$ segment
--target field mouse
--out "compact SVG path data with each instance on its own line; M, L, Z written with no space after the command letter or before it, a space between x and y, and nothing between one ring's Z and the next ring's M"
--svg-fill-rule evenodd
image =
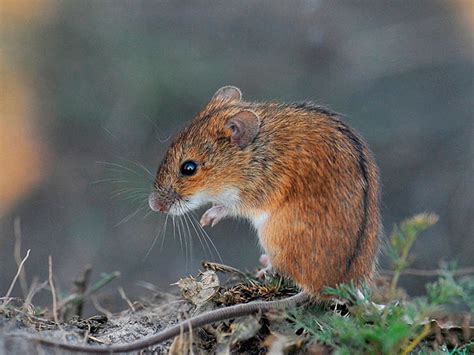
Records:
M181 215L212 202L212 206L203 216L200 223L213 225L226 216L242 217L250 220L257 232L259 240L272 268L295 281L306 293L316 296L326 287L350 281L356 284L372 277L379 244L380 229L378 171L371 153L361 138L333 112L309 103L288 104L247 102L242 100L241 90L232 86L227 86L218 90L209 103L175 139L159 167L149 203L152 210Z
M275 102L259 103L243 101L241 91L234 86L225 86L217 91L209 103L174 140L159 167L149 201L152 210L175 215L180 215L212 203L201 219L202 225L213 225L226 216L242 217L248 219L256 229L261 247L265 252L269 267L292 280L302 289L301 293L286 299L269 302L255 302L218 309L187 320L151 337L130 344L105 347L90 347L62 344L60 348L94 352L111 352L132 351L167 340L184 331L217 321L275 308L291 306L319 296L323 288L336 286L340 283L371 281L374 271L381 232L378 172L373 156L364 142L338 115L322 107L309 103L280 104ZM41 343L59 345L42 339Z

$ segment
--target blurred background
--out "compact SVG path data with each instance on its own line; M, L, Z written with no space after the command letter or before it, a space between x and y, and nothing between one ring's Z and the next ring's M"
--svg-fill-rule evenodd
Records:
M198 270L202 259L219 261L217 254L202 246L191 228L192 250L185 251L169 224L164 239L158 232L164 218L148 212L142 198L152 182L142 165L154 173L173 135L202 108L219 87L229 84L238 86L249 100L314 101L345 114L345 119L365 137L374 152L381 169L383 189L383 218L387 235L394 224L415 213L431 211L440 215L438 224L420 237L415 246L415 268L436 268L441 260L456 260L459 266L473 266L474 244L474 7L472 1L338 1L320 0L220 2L196 1L53 1L0 0L0 295L5 293L17 269L14 255L15 227L22 240L21 255L32 249L25 267L28 283L36 276L43 281L48 275L48 255L52 255L54 273L63 293L71 290L73 281L89 263L93 266L93 281L103 272L120 271L123 276L105 291L123 309L116 287L121 284L131 298L146 292L136 281L146 281L168 291L171 283ZM255 236L247 224L226 220L208 231L224 263L243 269L254 270L260 253ZM404 276L401 283L413 294L423 293L425 279ZM41 293L38 301L50 302L49 292ZM383 256L381 267L389 267ZM15 294L22 295L18 285Z

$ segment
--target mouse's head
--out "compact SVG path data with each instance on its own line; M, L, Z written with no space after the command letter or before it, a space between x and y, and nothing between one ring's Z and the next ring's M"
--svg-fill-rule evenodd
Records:
M252 178L251 173L246 171L251 162L251 150L260 128L260 120L256 113L249 109L250 105L241 101L241 93L238 88L231 86L225 86L217 91L211 100L201 112L194 118L189 126L179 133L168 150L158 169L153 189L149 198L150 207L155 211L166 212L176 215L180 215L209 203L221 204L231 209L238 209L242 203L240 189Z

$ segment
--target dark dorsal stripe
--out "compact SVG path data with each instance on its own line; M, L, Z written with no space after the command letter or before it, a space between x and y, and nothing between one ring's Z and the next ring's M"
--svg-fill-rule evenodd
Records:
M357 232L356 243L354 249L347 258L346 263L346 273L351 269L354 260L360 253L365 236L368 216L368 197L369 193L368 166L366 156L364 150L364 145L359 137L344 123L339 119L340 115L339 114L324 107L310 102L291 103L290 107L309 111L321 114L325 116L336 125L337 130L343 134L346 137L353 147L358 155L358 163L363 182L363 216Z
M361 222L358 229L355 248L346 261L346 272L348 272L352 265L353 261L360 253L365 236L367 223L368 210L368 200L369 188L368 173L367 160L364 151L364 147L362 142L358 136L347 126L337 119L337 128L351 143L358 155L358 161L359 167L363 180L363 214Z
M320 114L333 118L340 116L337 112L331 110L323 106L317 105L311 102L298 102L287 105L288 106L295 109L300 109Z
M359 137L343 122L339 119L340 115L339 114L324 107L310 102L301 102L291 104L290 107L305 110L324 115L325 116L336 125L337 130L343 134L346 137L353 147L358 155L358 163L363 182L363 216L357 232L356 243L354 249L347 258L346 263L346 272L349 272L352 266L354 260L360 253L365 236L367 224L368 212L368 197L369 193L368 166L366 156L364 150L364 145Z

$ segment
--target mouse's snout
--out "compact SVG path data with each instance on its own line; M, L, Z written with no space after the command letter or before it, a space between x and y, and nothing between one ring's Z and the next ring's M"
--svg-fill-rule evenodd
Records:
M176 201L178 199L178 195L174 191L170 190L166 191L167 192L162 192L158 190L153 190L150 194L148 200L150 208L155 212L168 213L170 209Z
M163 213L167 211L165 204L160 201L159 197L157 192L154 191L150 193L148 201L149 205L149 206L153 211L157 212L161 212Z

